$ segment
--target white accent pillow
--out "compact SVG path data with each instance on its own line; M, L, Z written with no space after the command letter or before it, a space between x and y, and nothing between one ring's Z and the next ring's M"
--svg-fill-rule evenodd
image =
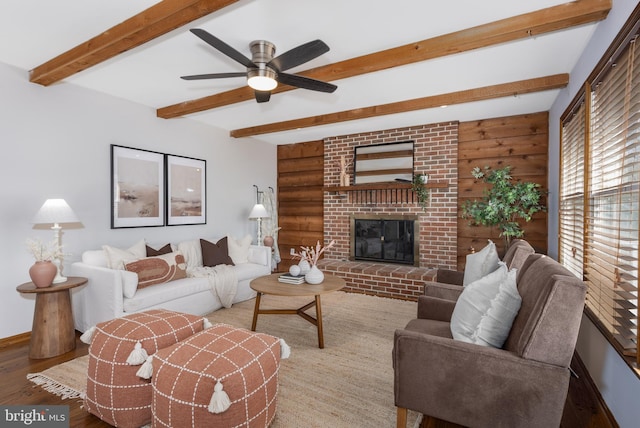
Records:
M488 245L478 252L470 254L466 256L466 263L464 271L463 286L465 286L475 281L484 277L498 268L498 263L500 262L495 244L490 240L488 240Z
M82 262L89 265L107 268L108 266L108 261L105 250L88 250L83 252L82 257Z
M141 240L128 249L124 250L106 245L102 247L106 255L109 269L124 269L124 264L128 262L137 260L146 257L146 244L144 239Z
M138 277L137 273L124 270L122 270L121 273L123 289L123 295L128 298L132 298L137 290L138 282Z
M516 279L517 269L508 270L504 263L500 262L498 269L486 276L466 286L457 301L452 316L450 326L453 338L457 340L480 345L501 348L509 334L514 320L520 308L522 300L517 290Z
M197 239L182 242L178 244L178 250L183 254L188 269L203 267L203 261L200 241Z
M252 240L251 235L247 235L240 240L236 240L234 237L228 236L228 252L235 265L236 264L248 263L249 248L251 244Z
M253 248L250 247L248 253L248 262L266 266L268 265L268 251L263 251L259 249Z

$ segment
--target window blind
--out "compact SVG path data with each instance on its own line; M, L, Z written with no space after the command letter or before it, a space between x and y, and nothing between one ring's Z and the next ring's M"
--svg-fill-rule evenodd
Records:
M569 116L562 121L561 138L561 152L559 210L559 261L579 278L583 278L584 217L585 165L585 104L583 99L575 109L571 111Z
M636 355L638 338L638 256L640 196L640 66L637 52L639 43L634 38L606 72L592 83L591 100L591 110L589 116L589 140L587 181L586 232L584 238L584 278L588 285L587 306L611 333L626 355Z

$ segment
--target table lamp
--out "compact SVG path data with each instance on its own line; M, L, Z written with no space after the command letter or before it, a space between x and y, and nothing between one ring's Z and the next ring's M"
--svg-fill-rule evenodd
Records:
M31 222L36 225L52 225L51 228L54 232L54 235L58 251L59 257L53 261L57 268L56 276L53 281L54 284L64 282L68 279L62 275L64 255L61 250L62 246L61 239L61 224L70 223L78 223L79 219L64 199L47 199Z
M266 218L270 217L270 216L263 204L257 204L254 205L249 215L249 219L257 219L257 245L262 245L262 235L261 226L262 218Z

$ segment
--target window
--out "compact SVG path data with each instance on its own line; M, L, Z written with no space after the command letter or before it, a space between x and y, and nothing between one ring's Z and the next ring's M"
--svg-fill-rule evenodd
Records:
M580 278L583 278L584 214L585 129L585 103L581 101L578 107L562 125L561 170L559 222L560 233L559 250L559 261Z
M622 34L618 37L586 84L585 90L562 117L559 232L559 261L577 275L583 277L587 284L587 311L609 335L616 348L626 356L635 356L636 362L640 362L638 350L638 293L640 222L640 42L638 38L640 6L634 13Z

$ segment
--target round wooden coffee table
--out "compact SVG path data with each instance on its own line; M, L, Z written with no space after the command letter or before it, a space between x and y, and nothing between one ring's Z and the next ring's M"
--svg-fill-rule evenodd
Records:
M298 315L304 319L317 326L319 348L324 348L323 330L322 321L321 302L320 295L332 292L342 289L345 285L344 279L336 276L325 274L324 281L320 284L314 285L306 283L298 285L279 282L278 277L283 273L277 273L257 278L251 281L250 287L257 292L251 330L255 332L258 314L281 314ZM265 295L290 296L314 296L314 301L296 309L260 309L261 296ZM315 306L316 308L316 318L304 312Z

